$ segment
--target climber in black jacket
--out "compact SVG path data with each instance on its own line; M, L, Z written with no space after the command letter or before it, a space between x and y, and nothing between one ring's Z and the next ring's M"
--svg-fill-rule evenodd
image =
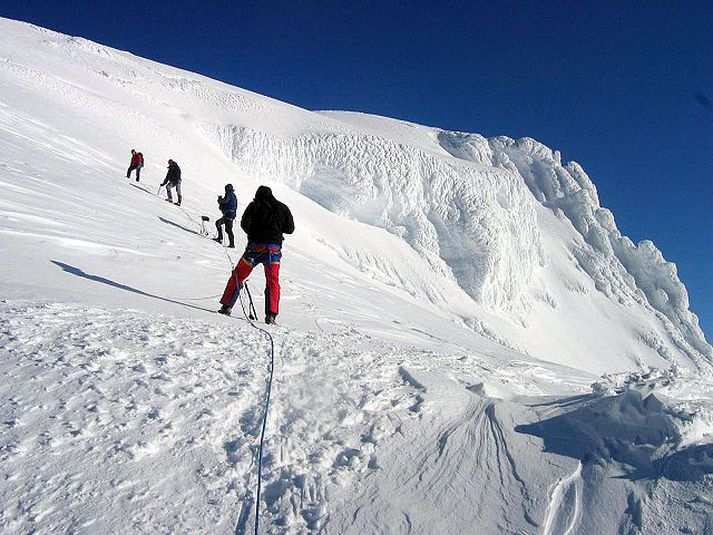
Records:
M289 208L274 197L270 188L261 185L257 190L253 201L248 205L241 219L241 228L248 234L248 243L244 254L231 274L220 302L222 306L218 313L230 315L232 308L237 300L243 283L257 264L263 263L266 278L265 301L265 323L274 324L279 311L280 288L279 281L279 272L281 257L281 248L285 233L290 235L294 230L294 221Z
M175 187L176 189L178 198L175 204L180 206L182 201L181 180L181 170L177 163L170 158L168 161L168 170L165 178L160 187L166 186L167 202L173 202L171 189Z

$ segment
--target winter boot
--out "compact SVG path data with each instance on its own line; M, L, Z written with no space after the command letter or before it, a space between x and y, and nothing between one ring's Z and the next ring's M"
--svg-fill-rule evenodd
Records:
M268 313L265 318L265 323L268 324L276 325L276 314L270 313Z
M212 239L212 240L222 244L222 238L223 237L219 236Z
M220 314L227 315L225 316L230 316L232 311L232 308L226 305L222 305L220 309L217 312Z

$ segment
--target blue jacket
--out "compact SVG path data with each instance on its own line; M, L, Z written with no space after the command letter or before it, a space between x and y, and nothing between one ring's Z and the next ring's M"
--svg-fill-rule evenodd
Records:
M237 198L232 187L226 188L225 197L219 197L218 203L220 209L224 216L232 219L236 219L237 207L238 205Z

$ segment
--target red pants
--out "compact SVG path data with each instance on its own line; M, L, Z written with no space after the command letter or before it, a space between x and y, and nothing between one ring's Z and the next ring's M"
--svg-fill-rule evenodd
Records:
M238 298L244 282L258 263L263 263L266 280L265 299L265 313L278 315L279 311L280 290L279 279L279 274L281 255L280 247L272 244L249 244L228 280L220 303L233 308Z

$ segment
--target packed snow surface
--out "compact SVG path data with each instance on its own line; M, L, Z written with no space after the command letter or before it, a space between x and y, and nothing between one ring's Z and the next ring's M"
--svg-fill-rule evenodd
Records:
M594 184L580 166L532 139L488 138L357 113L313 112L87 41L0 18L0 362L2 409L0 444L0 527L6 533L250 533L255 525L257 458L270 361L269 340L236 310L230 319L211 313L246 240L239 230L236 250L228 250L202 236L201 215L217 218L216 198L228 181L234 184L242 212L258 185L266 184L292 209L298 230L284 243L280 326L268 328L275 342L274 382L265 438L259 525L261 533L713 533L713 351L704 338L675 268L649 240L635 245L618 231L612 212L602 207ZM183 168L184 206L168 205L156 194L169 157ZM147 158L140 182L124 178L132 147ZM249 281L259 311L263 276L257 270Z

